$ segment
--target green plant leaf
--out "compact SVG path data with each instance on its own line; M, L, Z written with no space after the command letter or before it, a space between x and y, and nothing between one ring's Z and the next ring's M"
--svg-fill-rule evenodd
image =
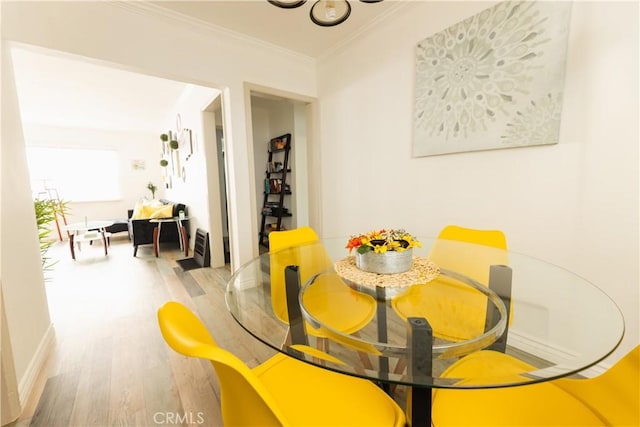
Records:
M361 246L357 248L357 252L361 254L363 254L373 250L374 249L370 246L366 245L361 245Z
M57 199L34 199L34 209L36 221L38 237L40 244L40 248L43 272L47 272L54 266L56 262L52 262L50 258L45 255L54 242L49 238L53 230L47 225L56 219L57 215L64 217L69 211L68 202ZM49 279L45 275L45 280Z

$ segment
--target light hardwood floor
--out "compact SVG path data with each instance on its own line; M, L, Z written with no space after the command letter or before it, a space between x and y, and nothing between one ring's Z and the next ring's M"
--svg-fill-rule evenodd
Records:
M77 255L77 261L72 261L67 243L58 243L51 248L50 255L59 261L49 276L46 286L51 317L55 330L55 345L18 420L11 426L116 426L191 425L220 426L219 387L213 368L209 362L181 356L170 349L162 339L157 324L156 311L165 301L176 300L196 311L220 345L235 353L250 366L255 366L273 354L272 350L254 340L234 321L225 308L224 287L230 275L229 268L204 268L183 272L174 260L183 258L176 245L162 245L159 258L154 257L152 246L141 246L135 259L131 243L125 238L113 236L108 257L103 253L101 244L84 245Z

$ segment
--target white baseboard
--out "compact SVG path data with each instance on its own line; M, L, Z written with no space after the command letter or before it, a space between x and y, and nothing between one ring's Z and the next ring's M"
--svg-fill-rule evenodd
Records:
M540 358L561 366L565 362L577 359L577 355L568 350L556 345L541 341L522 333L518 333L517 331L510 329L508 343L518 349ZM578 373L587 377L594 377L603 373L612 366L601 362ZM553 375L553 369L549 369L549 373Z
M18 389L21 405L23 408L32 390L38 376L54 346L55 331L52 323L50 324L39 345L25 373L18 384Z
M590 378L598 376L602 374L612 367L612 366L613 365L602 362L600 362L578 373L581 375Z

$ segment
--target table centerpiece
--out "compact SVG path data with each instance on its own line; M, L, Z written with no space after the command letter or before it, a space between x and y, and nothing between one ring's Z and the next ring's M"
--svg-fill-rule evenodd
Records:
M356 235L351 236L346 246L351 254L354 248L356 251L356 266L363 271L382 274L394 274L406 272L411 269L413 258L413 247L421 247L421 243L413 236L403 229L382 229L364 234Z

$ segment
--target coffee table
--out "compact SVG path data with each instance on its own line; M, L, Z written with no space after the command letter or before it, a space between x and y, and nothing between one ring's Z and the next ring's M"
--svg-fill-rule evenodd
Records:
M106 232L106 227L110 226L115 222L112 220L84 220L86 221L68 224L64 226L65 230L68 232L71 254L73 260L76 260L75 249L75 244L84 241L91 241L99 239L103 241L105 257L108 253L108 245L107 238L109 233Z

